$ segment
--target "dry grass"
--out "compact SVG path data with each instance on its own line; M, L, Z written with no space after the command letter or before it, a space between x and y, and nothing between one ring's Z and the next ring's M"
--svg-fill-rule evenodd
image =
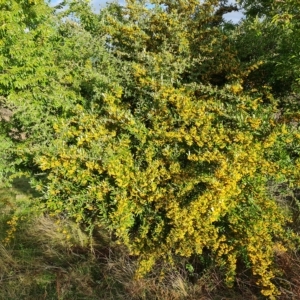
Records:
M283 253L277 256L277 262L278 265L282 271L282 275L276 278L277 284L280 287L281 295L280 299L285 300L296 300L300 299L300 258L299 254L295 253Z

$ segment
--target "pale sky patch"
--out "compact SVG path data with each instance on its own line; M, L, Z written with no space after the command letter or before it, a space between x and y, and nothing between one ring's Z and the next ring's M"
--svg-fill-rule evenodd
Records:
M243 17L243 13L239 11L235 11L235 12L228 13L224 15L224 19L227 21L232 21L234 23L238 23L241 19Z

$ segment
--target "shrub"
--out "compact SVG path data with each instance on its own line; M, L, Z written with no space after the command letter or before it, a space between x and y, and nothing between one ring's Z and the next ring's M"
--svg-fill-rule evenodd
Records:
M293 166L299 163L298 156L291 152L291 143L298 145L298 129L287 122L275 122L274 115L278 111L277 102L267 85L258 90L249 89L249 81L244 85L245 78L263 62L255 62L246 71L228 37L231 31L222 30L222 22L214 13L218 1L207 1L201 4L196 1L153 1L151 7L140 1L128 1L126 5L111 4L98 15L93 14L85 3L75 1L62 16L73 13L78 23L60 20L58 15L54 22L50 13L26 32L18 31L32 49L40 43L34 56L33 74L27 71L33 59L24 60L18 52L20 62L18 78L27 75L29 81L19 86L3 85L7 98L15 113L6 132L14 128L27 133L28 138L23 141L15 139L10 159L16 169L34 174L33 186L44 195L44 207L54 215L58 214L70 217L92 229L97 224L106 225L140 262L137 277L146 274L160 258L170 262L175 254L184 257L210 252L217 264L225 270L227 285L233 286L238 261L242 260L251 267L263 294L272 298L278 293L272 281L276 273L273 263L275 249L285 250L294 246L295 235L287 227L290 219L287 211L281 209L269 192L268 183L272 180L278 183L297 181L298 173ZM47 30L48 26L52 36L43 42L36 35ZM5 56L13 66L16 62L9 56ZM41 79L32 83L31 78L36 76ZM21 28L26 24L20 16ZM8 35L10 28L4 36L9 41ZM47 65L53 66L50 74Z

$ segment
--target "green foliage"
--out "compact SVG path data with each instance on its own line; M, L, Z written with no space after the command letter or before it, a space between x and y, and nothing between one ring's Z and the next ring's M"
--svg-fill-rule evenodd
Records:
M6 10L0 20L4 25L2 35L0 94L5 98L5 104L13 113L11 119L2 126L2 134L10 145L1 160L10 164L10 170L33 174L32 185L44 195L42 201L44 208L52 214L68 216L91 230L98 224L105 225L140 260L138 275L147 274L158 260L172 261L174 255L185 257L210 252L216 263L226 270L226 283L233 286L238 260L245 260L252 268L264 295L274 298L278 291L272 282L276 271L273 264L275 249L293 249L295 236L287 227L290 217L269 194L268 183L273 182L299 185L299 142L300 132L286 109L282 115L279 108L286 108L276 97L274 86L279 79L285 80L294 61L284 62L284 67L279 68L285 48L285 41L291 41L296 31L287 31L284 26L279 28L266 21L247 21L236 29L225 30L214 14L219 1L151 1L150 7L147 2L131 0L124 7L115 3L95 15L85 2L70 2L69 8L61 13L55 12L42 2L11 1L12 6L2 5ZM275 41L263 38L272 31L280 37L271 56L264 52ZM298 75L294 70L292 86L280 88L280 93L291 93ZM250 44L252 49L257 42L263 42L250 58L246 46ZM271 59L279 50L279 58ZM263 75L266 82L259 82Z

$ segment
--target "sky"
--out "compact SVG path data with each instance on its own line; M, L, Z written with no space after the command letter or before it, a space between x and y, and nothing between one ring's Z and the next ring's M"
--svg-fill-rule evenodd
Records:
M224 18L229 21L231 20L234 23L238 23L241 18L242 18L243 14L240 12L234 12L226 14L225 13ZM100 7L104 7L108 0L91 0L93 6L97 11ZM60 3L62 1L60 0L53 0L49 2L53 5L56 5ZM228 1L231 2L235 2L233 1Z

